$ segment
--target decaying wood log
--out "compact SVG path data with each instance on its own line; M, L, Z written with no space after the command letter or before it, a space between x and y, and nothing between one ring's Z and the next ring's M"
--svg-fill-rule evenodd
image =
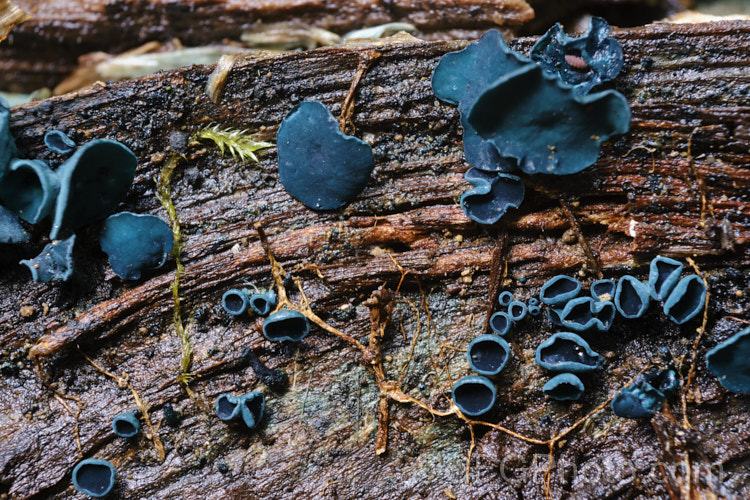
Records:
M177 381L181 347L172 325L174 262L132 284L113 276L98 246L96 226L79 233L76 243L76 275L66 284L34 284L16 262L40 251L48 228L34 229L32 244L2 250L0 285L0 492L7 496L64 498L73 493L69 472L81 456L107 458L118 467L117 493L123 498L448 498L573 497L688 498L691 490L747 497L750 491L747 469L750 422L747 396L728 395L702 365L704 351L740 328L748 318L750 253L749 84L750 22L697 25L657 25L617 31L627 62L614 86L626 95L634 113L630 132L605 144L598 163L579 174L558 178L528 177L525 203L495 227L479 227L465 217L456 200L467 187L457 110L434 97L429 78L438 59L466 42L417 42L358 45L236 61L217 105L204 93L212 67L192 67L119 84L109 84L13 109L12 130L22 155L58 164L61 160L43 147L44 130L64 130L79 143L103 136L124 142L140 158L136 181L121 208L167 217L155 195L159 172L180 153L171 194L184 236L181 314L193 346L191 397ZM511 338L514 358L498 382L500 402L488 421L503 427L469 426L455 416L433 417L404 395L445 411L450 382L468 372L461 349L485 327L491 276L521 299L537 294L543 281L558 273L576 275L589 284L595 277L583 244L587 244L606 277L645 276L649 259L658 254L693 260L709 282L710 298L702 340L693 347L699 320L677 328L654 305L642 320L618 321L609 332L588 339L608 359L605 371L585 378L586 396L571 406L544 399L540 388L548 378L533 362L534 348L555 329L542 315L515 326ZM306 99L320 99L338 115L361 59L380 53L357 85L352 123L357 135L373 145L377 164L369 186L350 206L336 212L314 213L291 198L277 180L275 148L259 152L259 163L239 162L205 142L185 146L184 137L209 124L249 130L260 140L273 141L279 123L294 104ZM275 283L257 227L264 229L274 256L300 282L314 312L334 328L363 343L378 330L386 378L401 381L386 402L359 349L318 327L300 345L269 344L253 318L229 319L218 306L223 292L232 287ZM608 398L646 366L668 363L658 349L667 349L684 378L694 365L698 375L680 401L653 422L617 419L605 406ZM263 429L254 435L219 423L210 408L220 393L263 390L269 410ZM163 461L154 439L115 440L110 429L111 417L136 405L126 382L141 396L166 454ZM246 364L243 349L250 347L265 364L289 373L290 388L273 393ZM392 324L370 323L375 306L367 298L381 286L392 292ZM383 405L390 416L387 452L376 457L375 441ZM165 423L161 414L167 403L182 414L181 422ZM551 439L556 465L547 479L549 447L538 443ZM526 52L534 40L511 40L512 47ZM477 442L466 481L467 454L474 436ZM576 223L586 242L570 236ZM292 283L286 283L293 300L301 300Z

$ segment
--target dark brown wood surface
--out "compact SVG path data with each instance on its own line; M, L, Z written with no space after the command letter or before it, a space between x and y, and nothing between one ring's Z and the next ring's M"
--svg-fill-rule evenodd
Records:
M694 260L710 284L707 330L690 362L698 320L681 327L669 323L655 303L643 320L619 320L610 332L587 337L608 360L604 372L584 378L586 397L571 406L547 401L540 390L549 377L533 363L534 348L555 329L543 317L527 320L512 330L513 360L499 381L499 405L488 419L525 436L546 440L588 414L649 363L660 364L659 348L669 349L684 377L693 363L698 377L683 400L692 428L684 428L681 402L651 422L618 419L605 407L556 444L556 459L577 469L553 469L550 494L554 498L664 498L690 490L748 497L749 398L726 393L702 365L704 351L741 328L748 315L750 144L750 22L657 26L617 31L627 63L613 86L625 94L634 113L630 132L605 144L598 163L579 174L560 178L526 177L525 203L495 227L480 227L465 218L456 200L467 187L457 110L437 100L429 86L436 60L465 42L422 42L334 48L237 62L216 105L204 91L212 68L194 67L118 84L111 84L13 109L12 130L22 154L57 164L61 159L42 148L44 130L63 129L80 143L102 136L127 144L140 159L136 180L121 208L166 217L155 195L155 181L179 136L213 123L244 129L273 142L278 125L294 104L306 99L320 99L338 115L362 56L376 49L380 54L357 86L352 122L357 135L373 145L377 164L370 184L354 202L340 211L317 214L292 199L277 180L275 148L259 152L260 163L239 162L206 143L188 147L173 183L174 202L185 237L182 315L194 346L195 400L176 382L181 348L172 326L173 261L135 283L124 283L111 273L97 243L97 226L80 232L76 245L76 275L66 284L33 284L17 261L36 254L44 244L45 226L35 231L32 243L0 254L0 492L11 497L67 498L73 491L69 473L81 454L109 459L119 468L116 495L122 498L518 498L544 498L547 449L480 426L467 483L465 470L471 437L465 424L455 417L435 418L412 404L392 405L387 453L375 456L378 391L357 350L317 327L301 345L268 344L253 318L231 319L220 310L221 294L230 287L272 284L270 265L254 224L262 225L281 264L300 279L315 313L356 340L370 335L370 313L364 302L381 284L394 291L401 277L397 264L408 272L382 345L386 373L397 380L414 344L413 359L401 388L405 393L444 410L450 381L468 372L463 353L437 343L460 349L483 330L492 275L520 298L532 297L547 278L559 273L579 276L587 284L595 278L582 246L572 234L568 208L606 277L645 276L649 259L659 254ZM133 394L96 369L86 356L103 369L127 378L149 409L167 457L162 461L152 441L115 439L109 427L113 416L134 406ZM240 393L252 390L264 391L269 409L264 428L254 435L223 424L210 411L215 397L224 392ZM263 361L290 374L290 389L276 393L266 387L240 357L249 346ZM183 414L177 428L160 422L166 402ZM678 468L686 455L699 470L689 482ZM723 472L718 483L702 472L710 465ZM518 39L510 45L526 52L534 40ZM494 251L501 271L491 272Z

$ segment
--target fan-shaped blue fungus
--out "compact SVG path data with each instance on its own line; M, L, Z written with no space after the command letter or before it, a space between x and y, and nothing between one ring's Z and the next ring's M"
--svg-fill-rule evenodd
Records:
M305 338L309 332L309 322L305 316L298 311L285 309L273 313L265 319L262 328L264 336L271 341L280 341L287 340L297 342Z
M541 310L539 306L537 305L529 305L528 308L528 312L531 316L535 317L541 314Z
M624 317L629 319L641 317L647 311L650 301L650 295L648 285L629 275L625 275L618 281L616 289L614 302L618 312Z
M461 207L469 218L481 224L492 224L498 221L506 212L510 208L518 208L523 200L525 191L524 186L519 177L510 174L485 172L472 167L465 174L465 179L476 187L462 194L460 201Z
M510 316L506 313L501 311L497 311L499 312L494 313L490 318L489 324L491 328L497 335L504 336L509 332L511 327L512 323Z
M215 414L223 421L233 421L240 417L242 410L241 399L228 393L223 393L215 400Z
M501 156L513 157L518 160L520 169L528 174L541 173L561 175L576 173L593 164L598 157L601 144L614 134L628 132L631 115L626 98L614 90L579 96L575 95L569 87L534 64L530 64L501 77L483 92L469 109L467 121L476 130L478 134L496 147Z
M668 369L652 369L643 374L646 381L653 387L663 393L668 400L675 400L679 394L680 382L678 375L674 370Z
M110 265L117 276L127 280L136 280L140 278L143 271L161 267L174 246L174 238L171 227L157 216L127 212L123 212L110 216L105 220L100 238L101 249L108 255Z
M637 376L633 382L627 387L623 387L611 402L611 407L614 414L620 417L634 419L652 417L663 405L666 399L665 395L660 391L651 385L642 374Z
M706 365L710 372L716 376L723 387L732 392L743 393L750 393L750 348L750 326L735 334L708 351L706 358Z
M651 260L648 284L651 297L658 301L662 301L666 299L678 281L684 266L681 262L667 257L659 256Z
M590 289L590 293L593 298L598 301L611 301L614 299L616 290L616 283L610 279L601 279L593 282Z
M600 83L614 79L619 73L623 64L623 53L620 44L613 38L609 37L610 28L606 20L598 17L591 17L587 31L580 37L574 39L564 33L559 23L548 30L535 44L529 56L546 70L556 74L567 84L574 86L574 91L582 95Z
M317 210L330 210L340 208L354 199L366 187L375 164L371 146L360 139L344 134L339 128L338 123L326 106L317 101L305 101L296 105L281 123L277 135L278 165L280 180L288 192L307 207Z
M258 316L267 316L276 304L276 293L272 290L265 293L258 293L252 294L249 298L249 306Z
M704 281L697 275L690 275L679 281L667 298L664 304L663 309L665 315L676 324L682 324L688 321L697 315L704 306L706 297L706 289Z
M86 495L97 498L107 496L114 487L116 471L114 466L108 461L100 459L83 459L74 468L72 474L72 479L74 487L80 492Z
M43 161L14 159L10 163L6 174L0 182L0 201L8 208L14 211L22 219L33 224L37 223L49 214L53 207L60 188L57 176Z
M549 380L543 387L543 392L552 399L564 401L567 400L577 400L583 395L585 388L582 382L575 374L569 373L562 373Z
M553 371L579 373L593 371L599 368L603 361L602 356L592 350L587 342L576 334L569 332L560 332L553 335L538 346L535 357L536 363L547 370Z
M467 349L467 358L470 368L478 374L488 377L493 377L499 374L505 366L510 356L510 346L504 339L496 335L488 334L486 335L480 335L471 341Z
M513 322L517 322L522 320L525 318L528 311L527 307L525 303L520 301L512 301L508 306L508 314L510 318Z
M33 259L29 260L21 260L19 263L28 267L35 282L48 282L52 280L61 281L66 281L72 276L73 270L73 264L72 253L75 240L75 235L63 240L55 240L45 246L41 253Z
M259 392L251 392L240 397L241 416L244 423L248 429L254 429L258 427L263 417L265 409L265 398L263 394Z
M561 326L577 331L584 331L595 328L601 331L607 331L613 322L615 309L611 302L598 302L590 297L578 297L568 301L561 312L556 311L559 315L559 319Z
M508 291L504 291L499 294L498 299L500 306L506 307L510 305L510 303L514 300L514 296L512 292Z
M59 235L69 233L82 226L106 217L116 206L131 186L138 162L132 151L119 142L105 139L97 139L86 144L80 148L58 168L56 172L60 181L60 191L56 204L50 238L55 240Z
M115 416L112 422L112 426L114 434L120 437L130 438L135 436L140 432L141 426L135 410L121 413Z
M249 305L249 291L242 289L230 289L225 292L222 297L222 308L229 314L237 316L244 314L246 312Z
M452 398L454 403L463 414L473 417L480 416L491 410L495 403L496 397L496 390L492 382L487 378L483 376L476 376L472 375L463 377L455 382L452 389Z
M48 149L49 149L55 153L62 155L70 154L76 148L76 143L63 132L57 130L47 131L44 137L44 142Z
M16 156L17 152L15 142L10 132L9 124L10 118L10 108L7 102L0 96L0 178L2 178L5 173L10 160Z
M581 283L577 280L571 277L564 275L557 275L545 283L542 287L540 293L540 300L547 305L556 306L562 305L571 299L577 296L581 289Z
M21 224L18 218L14 213L2 206L0 206L0 244L11 244L22 243L28 241L30 236Z

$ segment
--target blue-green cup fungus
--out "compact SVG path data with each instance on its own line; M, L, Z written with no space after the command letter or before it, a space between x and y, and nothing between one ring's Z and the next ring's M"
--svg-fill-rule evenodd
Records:
M269 314L276 305L276 293L272 290L265 293L255 293L249 296L249 305L255 314L265 317Z
M75 234L64 240L55 240L45 246L40 254L33 259L29 260L25 259L18 262L28 267L35 282L48 282L52 280L61 281L66 281L72 276L73 270L73 261L72 254L75 241Z
M310 327L308 319L301 313L295 310L284 309L273 313L264 320L262 329L264 337L271 341L281 341L286 340L296 342L300 341L308 335Z
M49 149L55 153L62 155L67 155L74 151L76 147L76 143L62 131L54 130L47 132L44 137L44 142L48 149Z
M5 176L0 181L0 201L3 205L12 210L22 219L33 224L38 223L51 212L60 189L58 177L44 162L36 160L13 159L10 163Z
M581 283L577 280L571 277L564 275L557 275L546 282L542 287L540 293L540 300L545 304L552 306L562 307L569 300L577 296L581 289Z
M563 308L548 307L547 310L547 316L550 322L554 325L562 327L563 323L561 317L562 311L563 313Z
M495 403L496 397L496 390L494 385L487 377L472 375L463 377L455 382L452 388L452 398L454 403L462 413L468 416L473 417L481 416L491 410Z
M706 355L706 366L711 373L716 376L723 387L732 392L741 393L750 393L750 356L750 326L737 333L708 351Z
M66 235L87 224L104 218L111 213L130 188L135 175L137 159L131 150L119 142L105 139L96 139L81 147L56 170L60 183L60 192L57 198L50 239L56 239L61 235Z
M255 429L259 426L264 414L265 408L265 398L263 394L259 392L251 392L244 395L239 398L239 405L241 409L241 417L243 422L248 429Z
M508 291L504 291L499 294L498 298L498 302L500 306L505 307L509 306L512 301L514 300L514 296L512 292Z
M565 175L579 172L592 164L597 160L602 143L613 135L629 131L631 112L624 96L613 90L578 96L571 91L571 87L562 83L557 77L547 73L535 64L530 64L502 76L484 91L468 110L467 121L479 135L496 147L500 155L517 159L521 170L529 174L539 173Z
M22 226L18 218L14 213L2 206L0 206L0 244L14 244L26 242L30 239L30 235Z
M86 495L97 498L103 497L109 494L112 490L115 484L116 471L113 465L108 461L100 459L83 459L74 468L72 474L72 479L74 487L80 492Z
M596 327L601 331L608 331L612 325L614 321L616 313L616 308L613 302L609 301L595 301L592 306L594 315L597 322Z
M488 377L493 377L499 374L505 366L510 357L511 350L509 345L503 338L496 335L487 334L478 336L469 343L466 354L469 365L471 369L480 375Z
M525 303L520 301L512 301L508 306L507 313L508 311L508 315L513 322L518 322L523 320L526 316L528 311L527 307Z
M104 222L100 240L101 249L108 255L110 265L117 276L127 280L139 280L143 271L159 268L164 264L174 245L174 238L171 227L157 216L145 214L137 214L129 212L120 212L107 218Z
M590 293L594 300L601 301L611 301L614 299L616 290L616 284L614 280L608 279L602 279L593 282L590 289Z
M650 294L648 285L629 275L625 275L618 281L615 293L614 302L618 312L624 317L629 319L640 318L647 311L650 301Z
M240 417L242 410L241 399L228 393L223 393L215 400L215 414L223 421L233 421Z
M560 332L554 334L537 347L535 358L537 365L550 371L580 373L594 371L600 368L603 362L602 356L592 350L587 342L578 335L571 332Z
M525 188L520 178L514 175L501 173L490 173L472 168L465 174L466 180L476 187L463 193L460 199L460 205L468 217L478 223L487 225L494 224L504 215L509 208L518 208L523 200L525 192Z
M584 394L585 387L579 378L575 374L569 373L563 373L557 375L548 381L542 388L544 394L553 399L563 401L578 400Z
M649 293L654 300L660 301L664 301L677 283L684 266L681 262L667 257L659 256L650 261L649 281L648 279Z
M539 64L546 70L557 75L565 83L573 86L575 93L583 94L600 83L614 79L619 73L623 65L623 52L619 43L613 38L609 37L610 28L606 20L599 17L591 17L587 31L580 37L574 38L566 35L559 23L548 30L534 45L530 54L531 59Z
M10 132L9 122L10 120L10 108L7 102L0 96L0 179L4 176L9 163L17 154L17 150L15 142Z
M685 323L696 316L703 308L706 298L706 288L703 279L697 275L690 275L679 281L667 298L663 306L663 312L670 320L679 325Z
M600 302L596 301L591 297L578 297L568 301L562 310L553 310L553 314L559 315L556 319L560 322L560 326L581 332L594 328L600 331L607 331L611 326L613 322L615 313L615 306L610 302Z
M112 426L114 434L120 437L129 438L133 437L139 434L141 427L140 422L137 416L137 411L134 410L121 413L113 417Z
M222 296L222 307L228 314L236 316L242 315L246 312L249 305L249 291L242 289L229 289Z
M311 209L320 210L332 210L342 207L354 199L366 187L374 166L374 158L371 146L359 138L347 135L340 130L338 123L325 105L317 101L305 101L296 105L281 123L277 135L278 166L280 180L289 194Z
M642 374L637 376L633 382L628 386L622 388L611 402L611 408L614 414L623 418L635 419L652 417L663 405L666 400L666 396L660 391L651 385Z
M680 380L676 372L671 369L652 369L643 374L646 381L653 387L663 393L668 400L672 401L676 399L679 394L680 385Z
M528 314L533 317L539 316L541 314L541 310L539 306L537 305L529 305L528 308Z
M496 335L505 336L509 332L512 325L512 321L510 317L507 313L502 311L498 311L491 316L489 323L490 327Z

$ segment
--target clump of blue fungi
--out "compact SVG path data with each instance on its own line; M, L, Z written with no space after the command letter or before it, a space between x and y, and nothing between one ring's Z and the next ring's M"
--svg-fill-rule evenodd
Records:
M482 224L494 224L511 208L518 208L524 196L524 186L517 173L566 175L581 171L596 161L602 143L615 134L629 131L631 113L625 97L614 90L588 93L595 85L615 78L622 68L623 56L619 43L609 36L610 28L604 19L593 17L587 30L581 37L571 38L564 34L559 24L550 29L533 47L529 58L510 49L498 30L488 31L479 41L469 44L465 49L442 56L432 76L432 88L439 99L457 105L461 119L465 160L471 165L464 178L475 187L461 196L461 205L467 216Z
M480 416L494 407L496 392L492 380L497 378L510 359L511 348L505 339L514 325L529 315L540 315L540 305L547 307L547 316L551 323L568 331L554 333L537 347L535 361L541 368L556 374L543 387L544 394L558 401L577 400L583 396L585 387L579 375L600 370L605 360L579 334L608 331L614 322L617 314L626 319L640 318L645 314L652 299L663 302L663 312L673 323L683 324L698 315L705 305L706 291L704 282L698 275L692 274L681 278L683 264L671 258L659 256L651 261L648 281L642 282L628 274L617 281L609 279L597 280L591 285L588 296L581 294L583 287L577 279L563 275L555 276L543 285L538 296L524 301L517 300L510 291L502 291L497 298L501 309L490 316L489 325L494 334L477 336L467 347L467 362L476 374L457 380L453 390L454 402L465 415ZM679 381L675 370L650 370L640 375L613 399L611 406L616 415L627 418L651 417L667 401L675 398L679 389ZM707 356L707 365L726 387L737 392L750 392L750 367L746 360L750 355L750 329L746 329L713 349Z
M53 152L63 157L70 156L53 169L43 161L17 158L17 149L9 128L10 110L4 101L0 101L0 244L27 243L31 238L20 220L33 224L39 224L49 216L51 220L50 241L36 257L19 261L29 269L35 282L68 281L73 273L73 249L76 237L75 231L82 227L102 220L114 210L131 186L137 166L137 159L131 150L119 142L105 139L93 140L80 147L62 131L49 131L44 138L44 143ZM113 271L121 278L131 280L139 279L142 271L162 267L174 243L171 228L158 217L124 212L111 216L105 221L100 241L102 249L108 256Z

